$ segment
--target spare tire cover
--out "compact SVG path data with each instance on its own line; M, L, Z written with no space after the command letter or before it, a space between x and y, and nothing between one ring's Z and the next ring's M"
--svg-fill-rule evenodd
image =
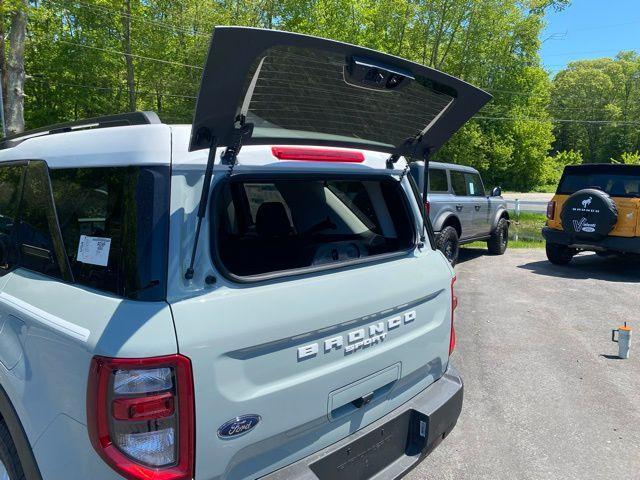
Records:
M561 214L561 219L564 231L577 239L592 240L599 240L607 236L615 226L618 216L616 204L607 193L597 189L584 189L576 192L570 196L564 204Z

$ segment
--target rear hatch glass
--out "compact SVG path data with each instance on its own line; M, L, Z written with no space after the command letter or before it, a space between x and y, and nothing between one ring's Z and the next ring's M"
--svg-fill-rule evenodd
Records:
M614 197L640 197L640 166L612 165L594 165L590 166L567 167L562 177L556 194L570 195L580 190L588 188L594 188L599 189Z
M329 268L346 263L355 263L408 251L415 244L416 230L405 195L398 181L388 177L355 177L351 176L313 177L274 176L264 177L237 175L216 188L212 241L212 252L222 270L237 277L262 277L270 275Z
M242 136L242 144L299 144L330 145L362 148L402 155L423 155L438 148L491 98L489 94L458 79L438 71L407 60L353 45L293 33L236 27L216 27L203 73L192 130L190 150L209 148L213 140L219 146L236 145L239 126L249 126Z

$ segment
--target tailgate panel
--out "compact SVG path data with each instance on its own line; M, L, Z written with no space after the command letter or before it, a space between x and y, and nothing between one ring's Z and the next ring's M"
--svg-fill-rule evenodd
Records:
M192 359L196 397L197 433L197 479L258 477L310 454L369 424L408 400L442 375L447 366L450 326L450 292L442 287L450 284L450 272L440 255L429 250L399 260L303 278L284 280L267 285L242 286L222 285L208 295L172 304L180 352ZM330 394L399 364L400 378L381 387L384 394L362 407L343 411L330 421L328 413ZM217 429L231 418L247 414L261 415L262 421L250 432L237 438L221 439L216 436ZM356 344L383 332L383 338L349 352L345 346ZM300 357L299 349L314 351L310 345L317 345L317 353ZM343 348L335 348L336 338L343 338ZM325 340L332 340L329 348L325 349Z

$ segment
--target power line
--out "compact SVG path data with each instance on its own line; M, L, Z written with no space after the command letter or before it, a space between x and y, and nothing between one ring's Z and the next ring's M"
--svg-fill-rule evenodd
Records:
M136 54L126 54L120 51L98 47L83 44L60 39L55 42L57 42L72 45L84 48L96 50L101 51L115 55L120 56L126 56L128 55L134 58L141 60L154 61L160 63L184 67L202 70L204 69L202 67L183 63L150 57Z
M477 115L477 116L472 117L476 119L500 121L524 121L561 123L595 124L600 124L605 125L610 124L614 124L622 126L640 125L640 121L625 121L603 120L588 120L566 119L562 119L550 118L546 119L542 118L522 117L495 117L481 116Z
M606 53L611 52L630 51L639 50L635 47L633 48L626 48L628 49L623 48L609 49L602 50L582 51L566 52L544 55L547 57L556 56L574 55L591 54Z
M176 25L172 23L151 19L144 18L139 16L122 12L99 5L89 4L77 0L73 0L73 3L86 8L112 13L116 13L132 20L154 25L180 33L184 33L191 36L200 36L204 38L211 38L210 34L195 32L188 28ZM54 0L45 0L51 3L57 5L69 11L69 6Z
M118 88L100 86L96 85L74 84L54 81L37 78L29 78L28 81L51 85L61 86L75 88L92 89L102 91L121 91L125 92L127 91L126 87ZM186 95L154 92L154 91L135 90L135 93L141 95L159 95L165 97L196 99L198 97L194 95Z

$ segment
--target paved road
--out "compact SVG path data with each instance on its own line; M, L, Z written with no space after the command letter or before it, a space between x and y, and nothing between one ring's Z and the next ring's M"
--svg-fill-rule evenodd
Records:
M465 381L465 404L457 426L446 440L406 478L413 479L640 479L640 260L604 259L591 254L580 255L569 267L554 267L546 261L543 250L511 250L501 257L490 257L482 250L464 249L457 269L460 304L457 319L458 345L453 358ZM634 329L631 358L627 360L616 359L617 346L610 341L610 330L626 319Z
M517 198L520 202L520 207L521 211L525 211L539 213L546 213L546 206L553 196L553 193L538 193L534 192L528 193L521 193L505 192L502 197L507 200L508 206L511 210L515 208L515 201Z
M549 202L553 196L553 193L542 193L534 192L524 193L508 192L504 192L502 197L508 200L512 200L518 199L522 201Z

